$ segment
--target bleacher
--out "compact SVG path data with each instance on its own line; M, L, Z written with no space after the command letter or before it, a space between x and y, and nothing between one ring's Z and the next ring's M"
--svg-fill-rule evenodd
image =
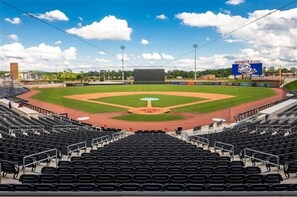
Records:
M215 149L220 149L223 153L228 152L232 155L238 155L243 160L247 158L251 160L252 164L255 165L258 163L264 163L268 171L270 171L271 167L282 168L286 177L290 177L290 173L297 173L297 129L296 106L292 106L269 118L264 118L260 115L261 118L253 117L252 119L248 119L238 124L232 128L225 128L223 132L198 135L192 136L190 139L196 143L202 143Z
M8 108L0 105L0 132L1 136L0 141L0 157L3 174L12 173L14 178L17 178L20 168L30 167L34 171L39 160L49 165L53 157L60 159L65 155L70 156L72 152L77 152L80 150L84 150L91 145L92 140L98 138L105 136L109 136L111 137L114 132L118 132L119 130L109 130L93 127L89 125L83 124L65 117L47 116L42 116L38 118L29 118L21 116ZM33 155L38 154L37 156L28 157L29 155Z
M56 195L71 196L75 193L80 195L127 196L133 195L150 196L179 195L200 196L205 194L220 195L244 195L248 196L263 195L273 196L296 195L297 189L297 183L284 182L284 178L297 171L297 148L296 144L297 134L297 122L295 116L296 108L292 107L285 112L279 113L278 119L253 119L241 122L232 127L224 128L222 132L199 135L203 127L198 126L193 129L195 136L191 136L189 141L180 139L172 133L166 133L162 131L139 131L134 134L127 135L119 129L113 128L98 128L63 116L49 115L44 115L37 117L24 117L6 107L0 105L0 156L2 177L6 180L0 184L0 195L19 195L23 194L30 195ZM276 164L284 169L285 177L275 169L270 169ZM213 133L217 127L223 127L222 123L207 126ZM206 139L205 146L198 146L202 139ZM268 172L264 172L261 163L266 165ZM246 160L250 160L252 165L248 165ZM220 149L221 153L212 151ZM227 152L231 155L223 154Z
M24 93L30 91L26 88L22 87L4 86L0 86L0 99L3 98L15 97L16 96Z
M15 184L6 187L19 192L19 187L24 191L72 191L135 192L175 192L220 191L269 191L294 190L297 185L291 184L280 184L282 180L282 176L278 173L262 175L259 167L244 167L242 161L231 161L229 156L223 156L190 144L168 135L163 132L140 132L102 147L83 154L80 156L71 157L71 161L60 161L57 168L53 167L43 167L40 174L29 174L21 175L20 180L22 186Z

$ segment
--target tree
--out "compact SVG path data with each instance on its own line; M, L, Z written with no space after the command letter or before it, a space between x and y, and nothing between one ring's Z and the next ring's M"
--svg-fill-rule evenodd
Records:
M293 74L294 77L297 70L295 67L291 67L290 70Z

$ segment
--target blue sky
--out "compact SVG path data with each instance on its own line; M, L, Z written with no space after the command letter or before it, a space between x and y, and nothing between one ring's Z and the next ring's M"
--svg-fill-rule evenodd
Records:
M22 71L35 69L50 71L57 71L69 68L75 71L86 71L104 69L121 69L120 45L125 45L126 69L141 68L159 68L192 70L194 63L194 51L192 45L196 43L201 46L249 22L293 1L292 0L140 0L21 0L2 0L46 22L86 41L91 45L86 44L6 5L0 2L0 60L1 70L7 70L9 62L18 61ZM197 57L198 69L227 68L236 60L253 59L261 60L267 67L280 65L288 67L297 66L296 40L297 30L296 24L297 12L297 2L251 25L246 27L207 46L197 49ZM108 52L103 54L102 50Z

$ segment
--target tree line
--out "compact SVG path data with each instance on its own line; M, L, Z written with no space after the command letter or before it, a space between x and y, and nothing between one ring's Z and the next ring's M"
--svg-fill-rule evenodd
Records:
M84 71L78 72L73 72L70 68L61 72L49 72L33 71L29 71L29 72L40 75L43 80L50 81L80 80L82 81L91 80L98 80L102 81L109 80L122 80L122 70L106 70L94 71L82 72ZM203 76L208 75L214 75L218 78L226 78L232 75L232 68L227 68L225 69L209 69L202 71L197 71L197 77L198 79ZM189 71L174 69L176 70L168 70L165 74L166 79L194 79L194 71ZM272 67L268 67L270 68L263 67L263 74L265 75L278 74L280 68ZM282 73L293 73L294 76L296 72L297 74L297 70L295 67L288 68L282 68ZM133 79L133 71L126 70L124 73L125 80L129 79ZM0 77L3 77L10 72L7 71L0 71Z

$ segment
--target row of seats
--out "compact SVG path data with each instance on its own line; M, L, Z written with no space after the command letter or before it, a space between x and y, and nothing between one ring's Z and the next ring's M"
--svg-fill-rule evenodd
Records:
M8 87L0 86L0 98L11 97L18 96L16 95L22 94L29 91L27 88L21 87Z
M274 184L279 183L284 179L278 174L269 174L265 175L257 174L233 174L229 175L223 174L197 174L193 175L179 174L174 174L170 175L166 174L155 174L151 175L147 174L139 174L135 175L127 174L118 174L114 175L110 174L99 174L95 175L91 174L60 174L56 175L52 174L43 174L39 175L33 174L24 174L26 175L21 175L19 181L23 183L49 183L53 184L58 183L119 183L177 183L187 184L189 183L204 184L260 184L264 183L269 184Z
M41 171L44 174L89 174L87 173L94 174L128 174L126 173L133 174L190 174L188 175L195 174L257 174L261 173L260 168L255 166L245 167L237 166L231 167L227 166L211 167L201 167L191 166L187 167L177 166L157 166L147 167L143 166L135 167L124 167L126 166L118 167L109 166L103 167L99 167L96 165L88 167L79 166L81 167L57 167L59 168L51 167L43 167Z
M105 184L48 184L0 184L0 191L23 191L21 192L30 191L58 191L62 192L73 191L87 192L91 191L104 192L140 192L138 191L147 192L164 192L168 191L175 192L188 191L193 192L214 191L212 192L229 191L236 191L240 192L245 191L259 191L257 192L266 191L297 191L297 184L272 184L274 185L260 184L247 185L237 184L226 185L218 184L211 184L207 185L199 184L186 184L188 185L180 184L164 184L148 183L144 184L130 183L117 184L111 183Z
M99 166L97 167L103 166L101 167L110 166L123 167L152 166L181 166L185 167L190 166L202 167L206 166L210 167L225 166L232 167L239 166L243 166L243 162L241 161L235 161L213 160L197 160L199 159L193 160L140 160L133 160L129 161L125 160L106 160L92 159L94 160L85 159L85 161L82 157L80 160L75 160L71 162L69 161L59 161L58 166L61 167L68 167L89 166Z

